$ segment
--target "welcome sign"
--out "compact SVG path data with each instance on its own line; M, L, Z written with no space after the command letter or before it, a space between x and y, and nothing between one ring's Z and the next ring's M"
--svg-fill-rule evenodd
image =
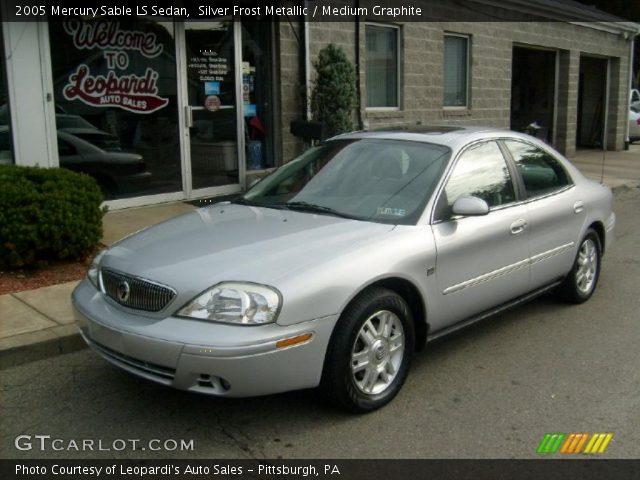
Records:
M128 74L123 72L129 65L129 52L137 52L147 58L155 58L163 52L163 45L159 43L155 33L121 29L118 21L101 20L94 22L85 22L78 19L63 22L64 31L72 37L74 46L79 50L94 49L101 51L109 72L105 75L93 75L88 65L84 63L79 65L74 72L70 74L68 83L63 89L63 95L69 101L77 99L88 105L96 107L116 107L136 113L149 114L166 106L169 100L158 95L158 83L159 73L151 67L147 68L144 75Z

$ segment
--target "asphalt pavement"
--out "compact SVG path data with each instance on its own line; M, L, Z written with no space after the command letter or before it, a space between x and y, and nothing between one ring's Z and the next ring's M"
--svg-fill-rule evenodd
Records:
M353 416L323 405L314 390L251 399L220 399L172 390L132 376L106 363L89 349L0 370L0 457L5 458L394 458L535 458L537 446L546 432L612 432L613 438L602 458L640 458L640 280L640 189L625 189L616 193L617 242L606 254L598 288L592 300L580 306L567 305L547 296L491 319L436 344L416 355L409 378L399 396L388 406L369 415ZM152 438L156 449L167 440L192 442L193 450L153 451L149 449ZM127 439L139 440L137 449L117 451ZM82 440L93 440L94 450L81 450ZM49 435L43 452L35 435ZM18 445L32 450L17 450L15 438L23 434Z

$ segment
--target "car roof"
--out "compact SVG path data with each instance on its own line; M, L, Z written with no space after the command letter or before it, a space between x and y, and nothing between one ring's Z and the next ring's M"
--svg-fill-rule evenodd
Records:
M402 125L390 127L352 132L333 137L329 140L370 138L377 139L390 139L430 143L447 146L455 150L475 140L510 137L524 139L530 141L535 140L531 136L510 130L483 126Z

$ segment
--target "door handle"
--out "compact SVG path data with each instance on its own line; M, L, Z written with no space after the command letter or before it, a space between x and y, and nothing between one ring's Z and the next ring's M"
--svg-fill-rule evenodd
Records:
M584 209L584 202L580 200L580 201L575 202L573 206L574 213L579 214L577 213L581 213Z
M527 225L527 221L523 219L519 219L515 221L510 225L510 231L512 235L516 235L522 232L523 232Z

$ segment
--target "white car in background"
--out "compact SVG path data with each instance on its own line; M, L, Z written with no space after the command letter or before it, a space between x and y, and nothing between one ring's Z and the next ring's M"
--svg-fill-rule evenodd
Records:
M631 106L629 114L629 143L640 141L640 107L635 107Z
M631 106L637 108L635 109L640 109L640 91L637 89L632 89L630 93L630 104Z

